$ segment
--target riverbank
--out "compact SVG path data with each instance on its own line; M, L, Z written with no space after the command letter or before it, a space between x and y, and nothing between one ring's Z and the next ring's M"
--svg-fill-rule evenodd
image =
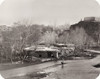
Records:
M69 60L65 61L67 60L63 61L67 64L64 64L63 68L61 65L57 64L61 62L55 63L53 64L55 65L48 66L44 68L40 69L38 70L40 71L35 72L35 73L35 77L33 72L29 73L28 74L28 75L13 77L9 79L97 79L95 78L99 75L100 71L100 68L96 68L92 65L98 64L96 63L100 63L99 59L100 61L100 56L99 54L96 58L88 60ZM42 72L44 74L36 74L38 72ZM42 75L42 77L39 76Z

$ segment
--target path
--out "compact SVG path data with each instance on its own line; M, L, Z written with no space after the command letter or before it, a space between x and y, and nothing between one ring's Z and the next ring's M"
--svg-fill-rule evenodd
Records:
M42 70L44 68L45 68L49 67L58 63L59 64L61 62L54 63L56 62L46 62L48 63L44 63L30 66L24 67L13 69L2 71L0 71L0 73L4 78L8 78L16 76L20 76L24 75L28 73L35 72Z
M50 74L48 77L44 78L45 79L97 79L95 78L99 75L100 71L100 68L96 68L92 66L95 64L100 63L99 59L100 61L100 56L96 57L95 59L87 60L79 60L68 62L65 66L64 64L64 68L62 68L59 66L60 67L55 67L55 69L56 71Z

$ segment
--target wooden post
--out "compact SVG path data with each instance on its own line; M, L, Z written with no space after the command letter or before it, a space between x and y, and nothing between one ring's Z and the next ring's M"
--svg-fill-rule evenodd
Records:
M56 57L59 58L58 53L57 51L56 53Z

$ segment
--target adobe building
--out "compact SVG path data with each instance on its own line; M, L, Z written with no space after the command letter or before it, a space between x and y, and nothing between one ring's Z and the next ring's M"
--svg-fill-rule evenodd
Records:
M24 49L27 53L32 55L33 56L40 58L53 58L51 57L55 58L59 58L60 51L58 50L60 49L48 47L39 45L39 46L34 47L36 46L34 46L28 47Z

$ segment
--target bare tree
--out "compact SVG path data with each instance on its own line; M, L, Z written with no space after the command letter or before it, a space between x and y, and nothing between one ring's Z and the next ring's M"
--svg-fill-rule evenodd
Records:
M47 32L41 37L40 42L42 42L46 44L46 45L55 44L58 37L56 33L54 32Z
M77 45L78 46L83 46L86 42L86 40L88 36L84 29L82 28L76 28L76 29L71 31L70 36L71 42Z

